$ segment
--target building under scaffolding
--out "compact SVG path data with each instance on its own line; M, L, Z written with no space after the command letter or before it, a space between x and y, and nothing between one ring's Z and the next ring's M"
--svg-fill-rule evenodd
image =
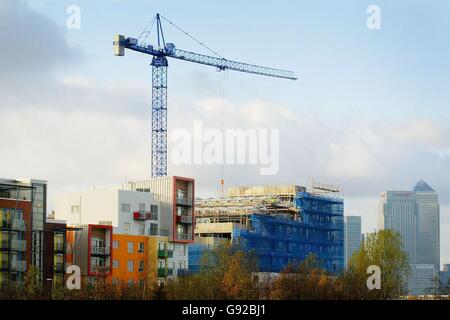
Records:
M259 272L280 272L289 264L297 264L313 253L322 261L325 269L333 273L339 273L343 268L343 200L329 194L338 192L338 188L321 185L313 185L310 191L298 186L276 187L239 187L231 188L225 197L196 201L196 244L189 247L189 266L191 271L195 272L201 270L200 259L202 252L226 240L238 245L245 250L257 252Z

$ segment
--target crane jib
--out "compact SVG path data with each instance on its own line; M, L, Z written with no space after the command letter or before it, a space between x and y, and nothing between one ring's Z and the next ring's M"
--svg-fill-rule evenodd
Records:
M156 49L152 46L142 46L130 42L129 38L122 41L114 42L114 44L134 51L160 57L164 56L195 63L212 66L222 70L231 70L235 71L255 74L265 76L296 80L298 79L292 71L277 69L254 65L205 55L178 49L173 49L172 53L164 49Z

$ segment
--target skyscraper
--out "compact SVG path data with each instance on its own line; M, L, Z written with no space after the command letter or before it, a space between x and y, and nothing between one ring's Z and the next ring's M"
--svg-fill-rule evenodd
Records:
M414 191L416 199L418 223L417 236L417 243L416 264L430 264L434 265L436 270L440 271L440 230L439 225L440 221L439 214L439 205L437 193L426 183L421 179L415 186Z
M344 259L345 267L347 267L349 261L352 256L360 247L362 239L361 228L361 216L344 216Z
M416 185L412 191L389 191L382 193L380 197L379 216L379 229L390 229L398 232L402 239L404 250L408 253L413 275L410 281L410 289L412 293L416 294L420 292L424 293L427 288L420 288L421 284L427 283L431 274L436 275L440 268L440 250L439 209L438 194L425 182L421 179ZM429 270L434 268L434 272ZM414 281L418 279L423 279L419 281Z
M380 199L378 222L378 228L381 230L391 229L399 233L401 237L404 250L408 253L410 265L416 263L417 219L417 209L415 197L415 193L410 191L388 191L381 194Z

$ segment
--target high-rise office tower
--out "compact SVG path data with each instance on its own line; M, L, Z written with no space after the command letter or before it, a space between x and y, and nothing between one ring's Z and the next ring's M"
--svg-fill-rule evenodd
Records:
M402 239L404 249L408 254L413 272L413 276L410 282L410 286L411 292L416 294L419 292L424 293L427 288L420 288L420 284L427 282L430 274L437 274L440 268L440 248L439 205L437 193L424 181L420 180L416 185L412 191L389 191L382 193L380 197L379 216L379 229L391 229L398 232ZM427 281L411 281L424 278ZM428 270L434 269L433 273ZM411 287L414 282L414 288Z
M392 229L400 234L404 250L408 254L410 264L416 264L417 219L417 208L416 204L415 193L410 191L388 191L381 194L380 199L378 221L378 229L383 230Z
M344 219L344 259L345 267L347 267L349 261L352 256L360 247L362 239L361 228L361 216L345 216Z
M421 179L415 186L414 190L416 201L418 222L417 220L417 225L416 264L430 264L434 265L436 270L440 271L440 230L439 225L440 221L439 214L439 205L437 193L426 183Z

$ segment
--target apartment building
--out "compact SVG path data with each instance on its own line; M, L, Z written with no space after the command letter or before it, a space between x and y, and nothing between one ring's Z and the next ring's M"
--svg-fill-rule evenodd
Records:
M168 232L169 240L175 243L182 244L188 244L193 242L194 238L194 227L195 221L194 212L195 182L193 179L173 176L175 177L166 177L137 182L130 182L122 187L125 189L153 194L155 198L160 204L161 212L160 227Z
M88 281L95 281L95 278L111 276L112 270L112 240L113 230L112 226L88 224L74 227L69 227L67 231L67 241L66 262L67 266L74 264L80 267L81 275L87 278Z
M37 248L40 243L33 244L33 212L34 204L32 195L35 194L35 187L31 185L15 180L0 179L0 287L15 287L23 284L24 276L32 262L32 254Z
M185 273L188 267L187 237L185 231L181 232L179 241L175 242L168 236L174 229L173 224L192 225L192 202L193 186L178 179L174 182L179 187L170 186L171 190L178 190L178 205L175 197L172 198L169 209L167 204L162 205L160 200L161 196L152 192L157 186L145 189L119 188L97 189L86 192L75 192L57 197L55 203L55 215L59 218L67 219L74 227L86 224L106 225L112 227L112 268L110 276L112 283L119 284L137 285L149 280L163 281L168 277L176 276ZM171 196L175 195L175 191L171 191ZM150 279L146 277L147 272Z
M47 219L44 235L44 276L45 286L48 288L59 288L63 287L66 268L66 255L67 223L63 220Z
M168 241L168 237L158 236L144 236L117 234L113 234L112 256L113 256L111 281L113 285L143 286L149 284L164 282L168 278L181 274L187 270L187 260L183 263L176 265L175 260L180 260L179 258L174 260L174 243Z

